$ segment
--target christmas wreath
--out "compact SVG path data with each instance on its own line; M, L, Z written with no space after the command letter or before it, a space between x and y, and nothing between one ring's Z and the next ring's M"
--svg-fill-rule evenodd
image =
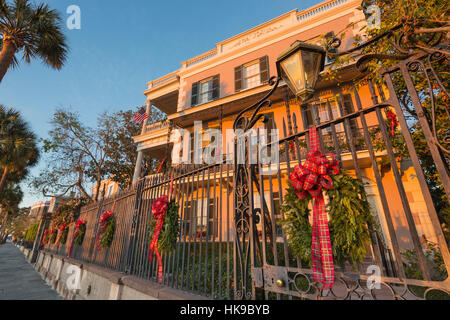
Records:
M113 210L104 212L101 216L99 222L100 227L95 240L97 245L97 250L106 249L104 248L109 248L111 244L113 239L116 226L116 219L113 214L115 205L115 202L112 209Z
M75 233L74 234L74 244L78 245L82 245L85 236L86 228L86 221L82 219L79 219L76 223L75 227L76 229Z
M67 257L70 258L71 256L74 244L78 245L82 245L85 236L86 230L86 220L82 219L80 219L76 222L75 226L75 230L69 250L68 255Z
M367 225L372 225L372 216L362 183L340 169L337 160L333 154L322 155L319 150L319 145L316 128L311 128L310 133L310 140L311 150L304 164L296 166L289 178L289 186L281 209L284 214L283 227L287 237L288 244L294 254L299 257L305 262L312 265L314 282L322 283L325 290L332 287L334 283L334 266L333 259L342 264L347 261L353 265L361 263L367 252L367 244L371 243ZM313 204L313 225L310 224L310 199ZM324 192L330 201L325 206ZM328 215L330 219L328 226Z
M45 230L44 233L41 245L44 246L46 246L50 238L49 231L50 230Z
M155 201L152 205L152 212L154 219L150 222L149 231L149 238L152 238L149 248L149 261L151 264L153 257L154 252L158 261L158 281L162 282L163 267L161 254L169 253L175 250L179 233L178 206L174 200L169 201L167 195L155 200Z
M58 236L58 230L54 228L53 227L50 231L50 242L51 244L55 244L56 241Z

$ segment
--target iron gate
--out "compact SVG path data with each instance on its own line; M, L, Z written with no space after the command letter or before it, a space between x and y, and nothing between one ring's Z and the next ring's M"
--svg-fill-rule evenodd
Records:
M447 89L438 76L434 68L435 63L448 63L446 55L438 53L420 53L383 72L386 89L379 85L375 85L369 80L366 84L371 94L371 103L364 106L358 90L354 87L351 91L351 101L354 105L353 110L348 110L342 88L333 88L340 116L334 118L330 100L320 102L326 109L329 120L322 123L316 107L311 108L313 124L318 128L322 152L334 152L338 159L350 161L354 175L363 182L361 165L363 152L372 174L381 207L381 214L387 226L386 235L372 231L371 257L355 272L344 265L336 268L336 285L329 291L322 290L320 285L312 282L312 270L302 265L302 260L291 255L281 223L282 217L279 207L283 202L284 184L293 168L305 158L308 150L308 130L298 131L297 114L302 114L304 128L308 128L305 106L292 106L292 98L285 87L285 115L283 119L282 138L278 140L280 159L274 174L263 174L264 170L270 169L259 161L253 165L249 160L251 139L248 132L261 120L268 122L262 111L273 104L268 98L278 90L279 80L275 77L270 80L271 92L258 103L244 110L235 120L234 129L242 129L245 134L245 164L235 164L234 177L235 185L234 191L235 261L234 270L236 299L394 299L415 299L450 294L450 280L436 281L425 253L424 243L419 235L406 189L402 170L398 163L382 111L388 108L395 110L409 155L408 160L413 168L426 206L426 215L430 220L442 258L442 264L447 274L450 270L450 254L416 148L409 130L410 126L393 83L393 77L401 77L407 90L401 94L408 95L410 105L414 109L448 200L450 195L448 175L448 152L439 140L437 134L434 94L437 89L448 96ZM397 193L400 200L413 248L417 255L418 265L422 279L412 279L405 271L404 258L399 243L399 225L394 220L392 206L388 199L392 193ZM411 73L419 73L430 83L431 109L426 110L414 85ZM395 185L387 187L383 179L384 170L377 161L380 152L374 145L384 144L384 156L391 168ZM372 274L366 270L369 265L377 265L381 271L381 289L368 289L367 282ZM368 126L368 118L375 119L375 126ZM390 247L382 240L386 237L390 239ZM448 134L444 139L444 144L448 144ZM238 152L235 148L235 163ZM312 100L311 105L320 103Z

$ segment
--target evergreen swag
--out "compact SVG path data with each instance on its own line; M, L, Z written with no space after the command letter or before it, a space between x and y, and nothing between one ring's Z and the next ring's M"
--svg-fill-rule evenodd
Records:
M360 180L353 178L344 172L332 176L334 187L330 190L324 190L329 199L327 206L327 212L330 219L329 223L330 235L334 260L341 266L347 261L354 267L363 261L367 253L367 245L371 242L368 226L373 226L373 218L370 212L370 206L367 200L363 185ZM311 265L312 227L309 220L310 212L309 203L312 198L311 196L301 201L298 197L293 187L289 181L289 187L283 204L281 210L285 216L282 224L287 237L288 244L294 255L299 257L307 264Z
M83 242L85 236L86 230L86 222L83 220L78 220L76 224L76 229L78 226L78 231L75 237L74 238L74 244L81 246Z
M173 199L169 203L167 211L164 217L164 221L162 229L159 237L158 246L158 250L161 254L166 253L170 253L176 249L177 240L179 235L179 224L178 213L179 207ZM152 219L148 227L149 236L148 238L150 242L153 237L157 221L156 219Z

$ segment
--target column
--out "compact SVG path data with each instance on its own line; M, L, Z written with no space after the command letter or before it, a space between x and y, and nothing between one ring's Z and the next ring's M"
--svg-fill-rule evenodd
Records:
M136 163L135 170L132 183L133 185L137 183L140 177L141 171L142 169L143 151L139 151L138 154ZM151 101L147 99L146 110L147 115L149 115L151 110ZM148 123L148 119L145 119L143 125L141 133L141 135L145 134L146 128Z

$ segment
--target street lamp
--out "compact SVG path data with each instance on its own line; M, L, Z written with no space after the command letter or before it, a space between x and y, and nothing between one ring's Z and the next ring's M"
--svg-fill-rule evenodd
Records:
M305 102L313 96L315 90L315 86L320 73L324 68L326 52L324 48L316 45L303 42L297 40L285 51L278 56L277 65L278 75L284 80L300 102Z

